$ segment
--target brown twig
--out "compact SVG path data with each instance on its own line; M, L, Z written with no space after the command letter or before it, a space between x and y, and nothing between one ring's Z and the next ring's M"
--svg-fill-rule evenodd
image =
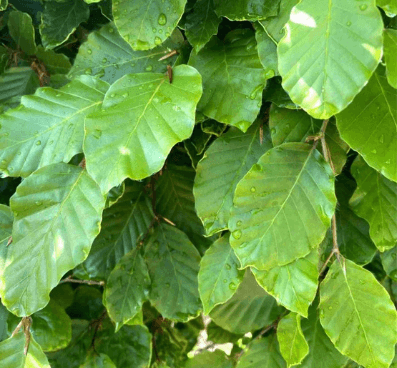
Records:
M160 61L161 61L171 57L179 53L178 52L177 50L172 50L172 51L168 53L159 59L157 60Z
M73 279L72 276L68 276L68 277L60 281L59 283L63 283L67 282L83 284L91 285L95 285L104 286L106 282L102 281L87 280Z
M25 339L24 354L26 356L28 351L31 337L30 332L30 327L32 323L32 320L30 316L28 317L23 317L12 333L10 338L13 338L19 331L22 327L25 335Z
M104 318L105 318L107 314L107 310L105 309L102 313L99 318L91 322L90 325L91 329L94 325L94 333L91 341L91 345L90 345L94 352L96 352L95 347L95 342L98 330L99 330L102 325L102 322Z
M86 161L84 157L83 159L79 164L78 166L84 169L86 168Z
M173 80L173 71L171 65L167 65L167 72L169 79L169 83L172 84Z
M6 246L8 247L12 242L13 240L11 235L10 238L9 238Z

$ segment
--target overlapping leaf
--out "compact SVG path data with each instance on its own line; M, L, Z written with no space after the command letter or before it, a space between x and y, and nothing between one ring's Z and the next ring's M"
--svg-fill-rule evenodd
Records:
M223 123L233 125L245 132L254 121L259 112L261 105L261 96L266 80L265 72L259 60L254 33L248 29L232 31L228 34L223 42L215 35L206 46L198 53L192 52L188 63L195 67L203 77L203 94L197 109L207 116Z
M135 248L139 239L146 233L154 215L152 211L150 200L144 193L142 184L137 183L127 182L124 194L119 201L109 208L104 211L101 226L101 232L95 240L92 246L89 256L83 264L84 269L90 278L95 278L105 280L113 269L123 256Z
M8 247L7 245L11 236L14 217L11 209L7 206L0 204L0 276L4 269L7 255Z
M101 189L106 192L123 181L127 177L134 179L142 179L160 170L172 146L190 136L194 128L195 108L202 94L201 76L193 67L181 65L173 69L173 80L171 84L164 74L147 73L126 75L112 85L105 96L103 104L103 110L87 117L85 122L86 134L84 145L84 151L86 155L88 171L100 185Z
M391 29L386 29L384 32L384 52L386 63L386 70L387 78L389 83L392 87L397 88L397 64L395 60L395 56L397 53L397 30ZM396 11L397 9L397 3L396 5Z
M9 14L8 20L8 26L10 34L16 43L23 51L29 55L34 55L36 51L35 37L33 23L32 25L32 20L29 14L18 11L14 11Z
M276 106L272 105L269 118L269 126L271 129L272 140L275 147L285 142L304 142L308 136L319 134L323 121L313 118L302 110L283 109ZM347 154L349 147L340 137L333 119L328 124L325 134L325 138L336 173L340 174L347 158ZM319 147L320 152L322 152L322 147Z
M10 176L27 176L37 169L52 163L67 162L76 154L82 152L82 147L84 135L84 119L87 114L98 109L102 103L105 93L109 86L107 83L88 76L83 76L77 78L59 90L48 88L41 88L32 96L24 96L20 106L7 112L0 116L1 131L0 144L0 170Z
M215 13L213 0L198 0L193 7L192 12L187 15L185 24L186 36L190 43L193 45L196 52L200 51L210 39L211 37L217 33L221 18Z
M354 1L335 0L331 2L327 0L303 0L291 10L290 20L286 23L286 33L278 45L279 72L283 79L283 87L289 94L292 100L299 105L315 118L326 119L346 108L356 95L364 86L374 71L380 60L382 52L382 40L383 24L381 15L372 0Z
M56 74L64 74L68 73L69 69L71 68L71 64L67 56L63 55L65 54L57 53L50 49L45 49L41 46L38 46L36 50L36 55L38 59L44 63L46 69L51 75Z
M72 78L82 74L94 75L111 84L126 74L131 73L153 72L155 73L166 72L166 64L172 64L176 60L176 56L172 56L163 61L158 60L167 54L170 49L177 49L182 45L183 37L177 29L164 44L149 51L134 51L131 47L120 35L117 29L113 23L109 23L98 30L89 34L86 42L81 45L72 68L68 76Z
M276 16L278 13L278 11L280 0L248 0L232 1L214 0L215 6L216 11L218 15L226 17L231 20L248 20L252 21L260 19L264 19L270 17Z
M229 222L229 228L232 232L231 243L243 267L252 266L260 270L268 270L277 266L285 265L298 258L306 256L313 248L317 248L324 237L334 211L336 201L333 187L334 183L334 177L330 168L319 153L308 144L300 143L285 143L266 152L237 185Z
M359 364L369 368L382 367L387 368L391 363L395 354L394 347L397 342L397 312L386 290L380 285L371 272L360 267L347 259L340 262L336 261L331 267L329 272L321 285L320 320L325 331L338 350L343 354L354 360Z
M194 246L183 232L172 226L167 224L160 224L155 229L145 246L145 259L147 263L150 277L152 281L151 287L150 298L151 303L161 313L164 318L180 321L187 321L197 316L201 309L201 302L199 297L197 276L199 268L200 256L198 252Z
M203 222L207 234L211 235L227 228L231 208L233 204L233 197L237 184L243 177L257 160L268 150L272 147L270 139L269 129L265 126L261 127L261 123L259 120L251 126L245 134L235 128L233 128L216 140L205 153L204 157L198 164L194 187L195 204L198 214ZM260 136L261 128L263 133L262 142Z
M206 351L200 354L196 355L193 359L189 359L186 364L186 368L205 368L209 367L216 368L232 368L233 364L231 360L229 360L227 356L222 350L216 350L213 352Z
M11 311L18 316L28 316L45 306L48 302L51 289L56 286L63 275L86 258L93 240L99 233L102 211L105 204L105 200L98 186L85 170L77 167L61 163L47 166L37 171L26 179L18 186L16 194L11 198L11 207L15 217L13 228L13 242L8 250L6 267L1 276L0 289L3 304Z
M317 289L318 279L318 251L314 250L307 256L296 260L286 265L273 268L268 271L260 271L253 268L251 269L258 283L282 305L288 309L301 315L307 317L308 309L315 297Z
M368 164L390 180L397 181L397 106L395 103L397 96L397 90L391 87L388 83L386 78L383 74L383 68L379 68L374 74L362 91L344 111L337 115L337 125L340 132L341 136L352 148L360 153Z
M350 200L350 205L355 213L366 220L369 224L371 238L380 251L384 251L395 246L397 239L397 183L389 180L366 164L362 158L358 157L352 165L351 171L357 183L357 188Z
M394 14L394 15L397 14L397 4L395 0L376 0L376 4L380 7L384 9L386 13L390 15L390 16Z
M271 78L278 74L277 48L275 44L269 36L264 29L259 23L255 23L255 37L257 42L258 50L258 54L261 62L264 68L267 78Z
M0 343L0 352L1 362L4 367L33 368L39 367L42 368L50 368L47 358L40 346L33 337L31 337L28 350L26 355L24 354L25 344L25 335L21 332L14 336Z
M282 318L279 322L277 326L277 337L280 347L280 351L283 357L286 360L288 368L294 365L299 365L309 352L309 347L306 341L301 328L301 316L295 313L289 313L288 315Z
M40 29L41 39L44 47L52 49L66 41L79 25L80 23L84 22L88 19L90 14L88 5L83 0L65 0L63 1L46 1L45 4Z
M395 247L381 254L382 265L385 271L388 275L391 278L396 281L397 281L397 243Z
M238 269L240 265L238 260L229 244L229 234L214 242L210 248L206 252L200 263L200 270L198 275L199 291L204 308L204 313L207 314L217 305L225 302L232 297L242 280L244 275L244 271Z
M138 248L135 248L121 259L111 273L108 279L104 295L104 300L109 316L116 324L116 331L118 331L124 324L130 320L139 312L142 307L143 302L147 299L149 292L150 280L146 264L142 257Z
M266 293L257 283L251 272L247 270L242 282L233 296L224 304L216 306L210 314L211 319L219 326L235 334L244 334L251 331L259 329L271 324L282 312L283 308L278 306L275 299Z
M45 352L54 351L65 348L70 343L72 336L72 326L70 317L66 313L63 307L51 300L50 303L43 309L37 312L32 315L32 326L30 327L30 331L37 342ZM20 319L11 314L7 320L9 334L12 333L20 321Z
M236 368L265 368L269 367L274 368L286 368L287 366L280 352L278 342L275 334L270 335L254 341L249 345L248 350L244 354L239 360Z
M101 353L102 354L91 353L93 354L88 355L84 363L79 367L82 368L116 368L116 367L109 357L105 354Z
M122 37L131 45L134 50L147 50L159 45L165 41L176 27L183 13L187 0L154 0L150 1L140 0L119 0L112 2L113 14L115 23Z
M156 184L156 209L157 213L172 221L180 229L188 236L191 241L199 250L206 249L214 241L210 238L203 237L205 232L202 224L196 213L195 207L195 203L193 195L193 185L195 178L195 172L191 167L178 166L169 164Z

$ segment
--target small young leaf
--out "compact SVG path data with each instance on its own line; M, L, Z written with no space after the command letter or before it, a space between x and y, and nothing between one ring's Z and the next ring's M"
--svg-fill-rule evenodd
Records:
M232 233L230 241L243 268L252 266L260 270L268 270L277 266L285 265L299 258L306 256L312 249L317 248L324 237L327 230L336 205L336 200L334 192L334 177L330 168L319 153L308 144L300 143L285 143L266 152L237 185L229 222L229 228Z
M244 271L238 269L240 265L238 260L229 244L229 235L226 235L214 242L210 248L206 252L200 263L200 270L198 275L199 291L204 308L204 314L208 314L217 305L225 302L232 297L242 280L244 275Z
M354 360L359 364L369 368L389 368L394 356L394 347L397 342L397 312L387 292L378 282L370 272L348 260L335 261L321 285L320 320L325 331L338 350L343 354Z
M12 236L14 240L8 249L7 260L14 260L7 263L6 267L0 276L0 293L4 305L17 316L28 316L41 309L49 302L49 292L56 286L63 275L83 261L87 256L94 238L99 234L101 216L105 203L105 199L101 193L99 187L87 173L79 167L62 163L47 166L37 171L26 179L18 186L16 194L11 198L11 207L15 217Z
M301 316L295 313L290 313L281 319L278 324L277 329L277 337L280 347L280 351L283 357L286 360L288 368L294 365L299 365L302 361L309 353L309 347L307 342L303 334L301 327Z
M127 322L135 316L139 312L142 307L143 302L147 299L149 292L150 280L147 268L138 248L135 248L121 259L110 274L106 286L104 294L104 303L110 317L116 324L116 332Z

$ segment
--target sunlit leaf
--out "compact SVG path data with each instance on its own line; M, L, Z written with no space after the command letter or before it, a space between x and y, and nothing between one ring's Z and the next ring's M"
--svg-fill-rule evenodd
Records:
M271 78L278 74L277 47L276 45L269 36L264 29L259 23L255 23L255 37L257 42L258 50L258 54L261 62L264 68L267 78Z
M195 204L197 212L204 224L207 234L211 235L215 233L226 229L230 215L230 211L233 204L233 196L238 183L258 159L268 150L272 147L268 126L262 126L259 120L251 126L245 134L235 128L233 128L219 138L207 149L203 158L197 166L197 174L195 180L194 188ZM262 131L262 143L261 140L261 129Z
M397 312L387 292L378 282L370 272L348 260L344 260L341 262L335 261L321 285L320 320L325 331L340 352L364 366L369 368L382 367L387 368L391 363L395 354L394 346L397 342Z
M380 61L382 50L382 41L383 23L379 11L372 0L355 1L335 0L331 2L327 0L303 0L292 9L290 18L286 25L286 33L278 45L279 72L283 79L283 87L289 94L292 100L299 105L315 118L326 119L346 108L355 96L365 85Z
M248 20L252 21L260 19L264 19L270 17L278 15L278 9L280 0L246 0L232 1L214 0L215 6L216 11L219 16L224 16L231 20Z
M386 70L387 78L389 83L392 87L397 88L397 64L395 60L395 56L397 53L397 30L391 29L386 29L384 32L384 51L386 62ZM396 5L396 12L397 10L397 3Z
M227 356L222 350L217 350L213 352L206 351L200 354L196 355L191 359L188 360L185 367L188 368L205 368L209 367L216 368L232 368L233 364L231 360L229 360Z
M105 201L98 186L90 176L81 168L61 163L47 166L30 175L18 188L11 200L11 207L15 217L12 236L13 241L8 250L6 265L0 280L0 293L4 305L17 316L28 316L48 304L50 290L57 285L61 277L68 271L84 260L87 256L92 242L99 232L101 216Z
M0 123L2 127L2 135L0 139L0 170L11 176L27 176L37 169L50 164L60 162L68 162L76 154L82 152L82 147L84 135L84 119L86 115L98 109L101 105L106 91L109 87L108 83L86 76L77 78L59 90L48 88L39 88L33 96L23 96L20 106L7 112L0 116Z
M397 181L397 106L395 103L397 96L397 90L391 87L383 73L383 69L379 68L374 74L368 83L360 93L346 109L336 116L338 129L342 137L352 148L360 153L368 164L390 180Z
M171 84L165 75L152 73L134 74L128 74L114 83L108 91L103 102L103 110L89 116L85 120L86 136L84 146L87 162L87 170L99 184L104 193L120 183L127 177L137 180L142 179L160 170L171 148L177 143L189 137L193 131L195 109L202 93L201 76L194 68L182 64L173 69L173 80Z
M228 34L223 42L215 36L197 53L193 50L188 63L195 67L203 77L203 94L197 109L207 116L223 123L233 125L245 132L254 121L259 112L261 105L261 96L266 80L265 72L259 60L254 33L250 29L232 31Z
M306 256L311 250L318 247L330 225L336 202L334 191L334 177L330 168L319 153L308 144L300 143L285 143L266 152L237 185L229 222L229 228L232 232L231 243L243 267L252 266L260 270L268 270L277 266L285 265L298 258Z

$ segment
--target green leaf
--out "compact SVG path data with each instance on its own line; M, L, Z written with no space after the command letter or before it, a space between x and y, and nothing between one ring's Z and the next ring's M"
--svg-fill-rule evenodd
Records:
M263 92L263 100L272 102L279 107L297 110L301 108L291 101L290 97L281 85L281 77L272 77L268 82Z
M70 317L66 313L63 307L53 301L51 301L44 309L40 310L32 315L32 326L30 327L30 331L37 342L45 352L54 351L61 349L66 348L70 342L72 337L72 326ZM8 321L8 330L10 334L14 331L20 321L20 319L10 314Z
M67 56L63 54L59 54L54 51L49 49L45 50L42 46L38 46L36 51L36 55L38 59L44 63L47 70L51 75L56 74L64 74L68 73L69 69L71 68L71 64Z
M185 31L187 39L194 48L197 53L206 45L213 35L217 34L219 25L222 19L215 13L213 0L198 0L195 4L191 12L186 16Z
M230 129L227 133L218 138L207 150L203 158L199 163L197 167L197 173L193 190L196 202L196 206L197 212L203 223L208 235L212 235L220 231L227 229L227 224L229 220L231 208L233 204L233 196L238 183L258 159L267 151L272 147L268 126L261 126L261 121L259 120L251 126L245 134L235 128ZM261 129L263 134L263 140L261 145L260 137Z
M6 263L6 259L8 248L7 244L8 244L10 237L12 233L12 229L14 217L11 209L7 206L0 204L0 276L4 268Z
M260 271L253 268L251 269L258 283L282 305L288 309L301 315L307 318L308 309L315 297L317 291L318 279L318 251L314 250L307 256L296 260L286 265L273 268L268 271Z
M38 170L19 185L16 192L11 199L11 207L15 217L13 228L13 242L8 250L6 267L0 279L0 293L4 305L13 313L19 316L28 316L45 306L48 302L51 289L55 287L65 272L73 268L87 257L92 242L99 232L102 211L105 203L105 199L100 192L99 187L87 173L82 168L61 163L48 166Z
M208 324L208 325L206 329L207 330L208 340L213 342L217 344L222 344L230 342L233 343L237 343L238 340L244 336L240 334L234 334L218 326L212 321Z
M82 368L116 368L116 366L112 361L106 354L102 354L102 353L98 355L94 353L88 355L84 363L79 367Z
M300 1L298 0L281 0L280 4L280 8L277 17L271 17L267 19L259 21L264 28L268 34L276 44L280 41L284 34L285 33L284 28L285 25L289 19L292 8Z
M82 74L94 75L109 83L112 83L129 73L141 73L147 71L158 73L165 72L167 64L173 64L177 57L176 55L159 62L159 59L169 52L169 49L179 49L183 41L183 37L179 31L175 30L167 41L163 44L149 51L134 51L131 47L120 35L117 29L113 23L109 23L98 30L89 34L87 41L81 45L72 68L69 74L70 79Z
M266 81L266 77L258 55L254 33L250 29L236 30L228 34L223 42L215 36L210 41L199 53L193 51L189 60L189 64L195 67L201 74L203 78L203 94L197 109L207 116L223 123L233 125L245 132L254 121L259 112L261 105L261 95Z
M18 99L23 95L33 94L39 85L39 81L35 72L29 67L17 67L8 69L5 73L0 76L0 103L4 103L14 97Z
M397 264L396 259L397 261L397 243L396 246L393 248L381 254L382 265L389 277L396 281L397 281Z
M184 11L186 0L156 0L152 1L138 0L120 0L113 3L112 9L115 23L122 37L131 45L134 50L147 50L159 45L165 41L176 27Z
M107 354L116 367L123 367L146 368L150 365L152 349L151 344L151 335L146 327L147 326L124 326L116 333L110 333L109 330L104 330L103 333L99 334L99 340L96 345L98 353Z
M161 169L170 150L175 144L189 137L193 131L196 106L202 93L201 76L194 68L184 65L180 65L173 69L173 83L169 83L168 78L162 74L147 73L139 74L129 74L120 79L109 88L103 103L103 110L86 118L85 122L86 138L84 144L88 171L100 185L103 192L107 192L114 186L119 184L127 177L137 180L151 175Z
M301 323L303 332L309 346L309 353L301 363L300 368L339 368L343 367L347 360L347 357L343 356L334 346L324 331L321 325L318 307L318 298L316 298L316 302L309 308L308 319L303 319Z
M287 368L286 364L280 352L277 339L275 334L255 340L249 344L248 349L242 356L239 360L237 364L236 368Z
M92 246L89 256L83 264L84 269L90 278L93 278L105 280L113 269L123 256L135 248L139 239L146 233L153 218L153 214L150 201L144 193L142 184L134 182L127 182L124 194L117 203L104 211L101 226L101 232L95 240Z
M354 360L358 363L368 368L389 367L394 357L394 346L397 342L397 313L389 295L370 272L348 260L342 260L342 264L336 260L321 285L320 320L325 331L338 350L343 354Z
M1 0L0 3L0 11L2 11L6 10L6 9L8 5L8 0Z
M0 350L1 362L4 367L33 368L39 367L42 368L50 368L46 355L43 352L39 344L31 337L28 350L26 355L24 354L25 344L25 335L21 332L14 336L0 343Z
M91 320L98 319L104 311L103 301L102 294L100 290L91 286L85 285L81 285L76 288L73 297L73 302L67 309L67 313L73 318L77 318Z
M395 60L395 56L397 53L397 30L391 29L385 29L384 34L384 52L386 63L386 71L387 79L389 83L393 88L397 88L397 64ZM397 10L397 3L396 5L396 12Z
M260 270L268 270L277 266L285 265L298 258L306 256L312 249L317 248L323 239L328 228L335 208L336 202L334 191L334 177L329 166L318 152L310 145L302 143L285 143L266 152L237 185L229 222L229 228L232 232L231 243L243 267L252 266Z
M216 11L219 16L223 16L231 20L246 20L253 21L270 17L277 16L280 0L244 0L234 1L214 0L215 6Z
M357 157L352 166L351 171L357 183L357 188L350 200L350 205L354 212L360 217L364 218L369 224L371 238L377 247L382 252L395 246L397 239L397 183L389 180L366 164L362 157Z
M195 203L193 195L193 185L195 178L195 171L191 168L169 164L163 172L156 185L156 209L157 213L170 220L181 230L188 236L191 241L198 249L207 248L212 243L212 239L203 237L205 232L202 224L196 213L195 207Z
M71 305L72 305L74 297L74 293L75 289L74 290L70 283L62 283L58 285L51 291L50 296L51 299L60 305L65 309Z
M280 347L280 351L283 357L286 360L288 368L294 365L299 365L302 361L309 353L309 347L307 342L303 334L301 327L301 316L295 313L290 313L281 319L277 326L277 337Z
M262 65L265 71L266 78L271 78L275 76L275 75L279 75L278 70L277 47L261 25L258 23L254 23L255 31L255 37L257 42L258 50L258 54Z
M354 180L349 178L345 175L341 175L335 183L335 187L338 203L336 211L337 234L338 246L342 255L356 263L361 265L369 263L373 258L378 249L370 238L368 222L356 215L349 205L349 201L356 187Z
M368 164L390 180L397 181L397 146L395 142L397 141L397 106L395 103L397 96L397 90L391 87L388 83L386 78L382 74L383 69L379 69L374 74L362 91L344 111L337 115L337 126L342 138L355 150L359 152Z
M364 86L374 71L380 60L382 52L382 42L383 22L379 11L372 0L355 1L335 0L331 2L327 0L303 0L293 8L289 20L286 25L286 33L278 45L279 72L283 79L283 87L289 94L292 100L314 117L320 119L326 119L346 108L347 106Z
M0 74L3 74L5 71L9 63L9 54L6 48L1 46L0 47Z
M226 235L214 242L206 252L200 263L200 270L198 275L199 291L201 299L203 303L204 310L204 314L208 315L215 306L223 303L230 299L233 295L243 279L244 271L238 269L240 265L238 260L229 244L229 235Z
M3 135L0 139L0 170L10 176L19 176L26 177L39 168L57 162L69 162L72 157L78 153L82 152L82 147L84 135L84 119L87 114L100 108L106 91L109 85L92 77L83 76L77 78L65 86L58 90L46 87L38 89L33 96L24 96L20 106L11 110L0 116L0 121ZM19 128L23 124L25 125L24 129ZM25 124L29 120L29 125Z
M7 339L8 335L7 330L7 321L10 314L6 308L0 303L0 342L6 339Z
M149 292L150 280L147 267L144 260L140 254L139 248L135 248L121 259L110 274L106 286L104 294L104 300L109 316L116 324L116 332L127 322L131 319L141 310L143 302L147 299Z
M48 48L52 49L66 41L81 23L87 21L90 13L88 5L83 0L66 0L61 2L51 1L45 1L44 11L42 15L42 22L39 28L43 46L47 49Z
M251 272L247 270L242 282L233 296L226 303L217 306L211 311L210 316L215 323L226 330L236 334L244 334L264 327L271 324L282 312L283 308L278 306L275 299L266 293L257 283Z
M32 23L32 19L29 14L18 11L14 11L9 14L8 21L8 25L9 33L16 43L19 48L23 51L29 55L33 55L36 53L35 34L34 28Z
M117 186L112 188L108 193L107 195L106 204L105 208L108 208L117 203L120 198L124 195L125 191L125 182L122 182L121 184Z
M177 321L187 321L197 316L201 310L201 302L199 297L197 276L199 269L200 255L194 246L183 232L170 225L162 223L157 226L145 245L145 259L148 266L150 277L152 281L150 296L151 303L162 315L165 318Z
M282 109L272 105L269 117L269 126L271 129L272 139L274 146L287 142L304 142L309 135L315 135L320 132L323 121L314 118L302 110ZM347 153L349 147L340 137L333 118L328 124L325 134L325 138L336 173L340 174L347 159ZM323 148L318 144L320 153Z
M206 351L194 356L193 358L188 360L185 367L188 368L206 368L210 367L215 368L232 368L233 364L231 360L229 360L227 356L222 350L216 350L213 352Z
M380 7L390 16L397 14L397 4L396 0L376 0L376 4Z

